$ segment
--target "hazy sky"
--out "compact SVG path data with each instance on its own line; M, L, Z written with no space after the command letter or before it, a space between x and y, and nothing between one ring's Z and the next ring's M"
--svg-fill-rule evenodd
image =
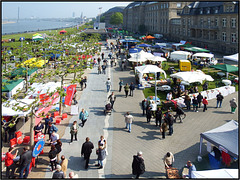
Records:
M75 13L75 17L80 17L81 13L88 18L95 17L100 13L100 11L99 7L102 7L101 12L102 14L111 8L112 8L116 6L126 6L132 2L130 1L126 2L115 1L117 2L103 2L99 1L93 2L85 1L87 2L59 2L55 1L51 2L21 2L17 1L19 2L2 2L2 18L17 18L18 16L18 6L20 9L20 14L19 18L29 18L33 16L35 17L44 18L60 18L71 17L73 16L73 12Z

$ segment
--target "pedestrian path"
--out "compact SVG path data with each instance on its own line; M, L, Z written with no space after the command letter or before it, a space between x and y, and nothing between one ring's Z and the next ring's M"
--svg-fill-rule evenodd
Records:
M79 108L86 108L89 112L89 118L84 127L79 129L78 138L78 142L68 143L70 140L70 125L76 119L79 123L78 116L74 116L70 121L69 125L66 129L65 135L62 137L63 143L63 149L60 155L64 154L69 160L67 175L71 170L81 178L133 178L131 165L134 156L139 151L143 151L143 157L145 161L146 171L141 177L148 178L166 178L164 165L162 159L169 150L175 155L175 161L173 166L179 169L185 165L188 160L195 161L199 152L199 147L200 133L217 127L224 124L230 120L238 120L238 112L231 114L230 111L229 101L234 97L238 98L237 92L224 97L222 108L215 109L216 103L215 99L209 101L208 110L204 113L200 107L199 112L187 112L187 116L182 123L174 123L173 127L174 131L173 136L168 136L163 140L161 137L159 129L155 125L154 119L149 123L146 122L146 118L142 116L141 103L144 97L142 90L135 89L134 96L125 98L124 90L118 93L118 81L123 80L124 84L134 82L135 84L135 76L133 71L129 68L125 71L121 71L119 65L112 67L108 67L106 75L101 74L97 75L97 67L93 68L89 74L87 87L83 92L79 104ZM114 112L109 116L105 116L103 112L107 95L105 82L109 76L112 79L113 91L117 97L114 106ZM104 135L107 140L107 145L108 155L104 162L104 168L99 170L94 165L96 162L97 156L95 152L100 135ZM80 157L81 146L87 136L89 136L95 147L90 158L89 170L85 170L83 157ZM123 116L127 111L134 116L131 133L127 132ZM206 144L203 144L202 153L206 155ZM48 171L45 177L52 178L52 172ZM106 57L109 51L103 48Z

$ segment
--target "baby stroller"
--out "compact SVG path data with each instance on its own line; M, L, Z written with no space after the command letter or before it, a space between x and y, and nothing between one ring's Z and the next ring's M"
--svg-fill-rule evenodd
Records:
M106 103L104 111L105 115L109 114L110 115L111 115L112 107L111 103L109 102L107 102L107 105Z

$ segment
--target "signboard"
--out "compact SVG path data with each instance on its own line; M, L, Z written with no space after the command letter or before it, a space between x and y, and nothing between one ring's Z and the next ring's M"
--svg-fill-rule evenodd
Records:
M44 148L45 140L46 139L40 139L36 144L33 149L32 155L33 157L37 157L43 149Z

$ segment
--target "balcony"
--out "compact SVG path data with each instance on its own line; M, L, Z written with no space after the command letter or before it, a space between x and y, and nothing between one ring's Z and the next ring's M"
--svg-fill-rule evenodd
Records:
M218 26L214 26L202 25L191 25L188 27L196 29L204 29L213 30L217 30L220 28Z

